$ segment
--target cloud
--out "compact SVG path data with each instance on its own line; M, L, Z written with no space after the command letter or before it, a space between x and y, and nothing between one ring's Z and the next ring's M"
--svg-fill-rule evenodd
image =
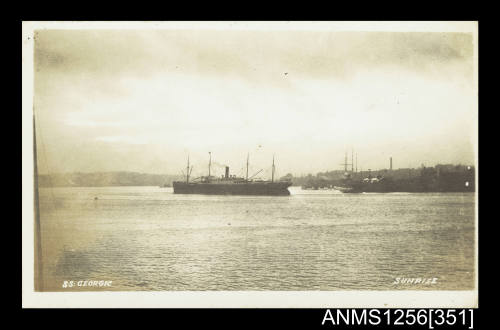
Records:
M62 171L89 169L131 170L159 172L181 168L188 151L202 163L207 151L213 151L220 163L237 164L258 144L267 146L254 157L256 162L267 163L274 152L278 154L283 171L302 172L330 169L342 160L344 150L354 145L370 167L384 166L388 152L402 160L401 166L420 162L473 161L471 155L476 96L472 94L472 35L457 33L435 33L235 31L80 31L44 30L37 32L35 46L35 107L49 154L50 167ZM432 146L439 146L440 153L428 153ZM165 167L157 167L164 161Z
M463 33L417 33L375 32L245 31L85 31L44 30L36 33L36 70L46 69L81 75L92 74L113 78L117 75L134 75L143 77L160 72L181 72L191 74L233 75L243 79L260 81L278 73L277 79L285 81L282 76L284 72L317 78L335 76L339 77L370 67L384 65L396 65L419 71L451 61L471 61L473 48L472 35Z

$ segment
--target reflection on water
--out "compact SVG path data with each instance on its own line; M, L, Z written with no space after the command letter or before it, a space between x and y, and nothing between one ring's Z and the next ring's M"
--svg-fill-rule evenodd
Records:
M474 194L342 194L329 191L309 192L291 186L292 196L273 197L261 196L230 196L174 195L171 188L141 187L63 188L41 189L41 214L45 288L50 291L69 290L61 288L63 281L112 280L112 286L104 290L398 290L427 289L464 290L474 288ZM393 284L395 277L438 277L438 284L431 286L397 286ZM70 290L96 290L92 288L75 287Z

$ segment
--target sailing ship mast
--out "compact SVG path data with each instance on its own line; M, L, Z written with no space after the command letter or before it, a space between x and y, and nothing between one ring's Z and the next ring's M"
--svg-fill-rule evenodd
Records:
M340 164L344 166L344 172L347 173L348 169L348 165L351 165L348 162L348 154L349 153L345 152L345 160L343 164Z
M351 157L351 171L353 174L354 170L354 152L352 148Z
M353 157L354 157L352 153L351 159L351 163L348 163L348 152L345 152L345 158L344 162L345 163L339 164L344 166L344 172L347 173L348 171L348 166L351 165L351 172L355 171L354 170L353 162L354 164Z

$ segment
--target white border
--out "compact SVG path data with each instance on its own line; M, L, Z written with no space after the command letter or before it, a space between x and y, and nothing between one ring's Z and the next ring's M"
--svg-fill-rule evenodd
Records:
M471 291L261 291L180 291L176 292L50 292L44 293L36 292L29 295L29 300L23 300L23 307L65 308L69 307L78 308L228 308L361 308L468 308L477 307L477 292Z
M34 292L34 247L33 224L34 215L33 206L33 132L32 121L33 97L33 36L36 29L180 29L239 30L294 30L365 31L462 32L473 33L474 47L474 71L475 91L477 96L478 60L478 22L22 22L22 128L23 132L22 145L23 158L22 223L23 246L22 251L22 304L24 308L43 307L53 308L68 307L92 307L96 308L119 307L130 307L151 308L170 307L217 308L221 307L288 308L411 308L471 308L478 307L478 198L476 198L476 222L475 226L476 242L476 289L471 291L286 291L224 291L116 292ZM476 192L478 188L477 133L475 137L476 171Z

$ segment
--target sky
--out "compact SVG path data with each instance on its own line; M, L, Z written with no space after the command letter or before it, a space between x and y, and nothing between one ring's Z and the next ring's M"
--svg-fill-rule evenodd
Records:
M194 175L205 175L208 170L208 152L212 152L212 174L221 175L225 165L230 166L232 174L244 174L247 153L250 158L250 175L262 168L261 176L268 177L274 154L278 175L299 175L343 168L345 152L357 154L358 170L389 168L389 157L393 158L393 168L428 166L448 163L475 164L474 145L477 140L477 97L474 93L473 38L467 33L401 32L364 32L260 30L40 30L35 32L34 77L34 100L40 173L73 172L129 171L164 174L181 174L189 154Z

